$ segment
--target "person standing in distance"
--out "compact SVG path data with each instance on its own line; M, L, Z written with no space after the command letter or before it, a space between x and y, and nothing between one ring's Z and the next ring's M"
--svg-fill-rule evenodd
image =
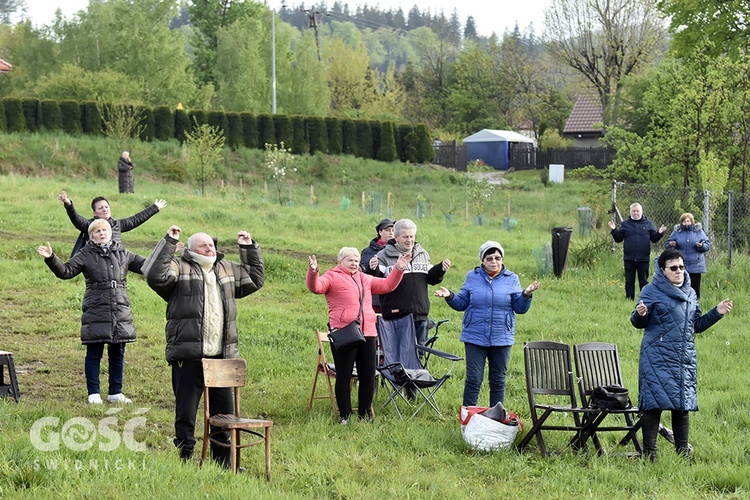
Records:
M637 272L639 285L639 289L643 289L648 282L651 250L651 244L660 240L667 228L662 224L657 232L654 223L644 216L642 206L638 203L633 203L630 207L630 217L623 221L618 230L611 219L608 224L611 230L611 235L616 243L624 242L623 258L625 275L625 295L628 300L635 300L635 277Z
M361 259L360 263L361 269L364 273L369 274L370 267L377 268L378 263L377 258L377 253L384 248L387 243L394 237L394 221L388 218L384 218L376 225L376 237L372 239L368 247L364 248L361 252ZM379 295L373 293L372 298L372 308L377 313L381 313Z

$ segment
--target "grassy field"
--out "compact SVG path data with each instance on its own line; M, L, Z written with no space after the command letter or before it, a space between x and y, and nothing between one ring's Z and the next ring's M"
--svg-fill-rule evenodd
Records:
M381 214L366 214L357 206L361 191L392 192L392 217L414 217L417 197L425 198L426 218L418 220L418 239L435 262L449 257L453 263L444 284L457 291L466 273L477 264L477 247L487 239L499 240L506 249L506 265L520 275L523 286L538 278L542 285L528 314L518 317L517 345L511 359L506 404L529 424L521 348L523 341L549 339L573 344L588 341L616 342L619 346L625 382L636 395L638 354L641 335L628 321L633 304L623 298L621 249L610 253L607 231L599 229L587 240L574 235L569 266L562 278L540 276L531 251L549 241L552 226L577 226L577 206L607 206L606 186L571 180L544 188L536 172L509 173L509 184L496 193L484 227L465 223L463 176L435 168L313 157L300 164L290 206L266 201L260 157L254 151L229 155L223 185L216 179L203 197L192 184L165 180L165 165L180 165L178 145L145 145L134 155L136 195L117 195L115 165L118 152L108 154L105 140L0 136L0 349L13 351L22 392L20 405L0 399L0 498L178 497L259 498L369 498L375 496L417 498L563 497L746 498L750 491L750 446L746 437L750 423L750 377L747 370L748 276L750 265L745 255L727 270L718 248L703 283L702 302L708 309L727 296L736 302L732 313L698 339L700 412L691 415L691 442L697 451L694 465L684 464L662 440L660 458L654 465L616 455L599 456L565 450L566 436L549 434L550 445L563 453L543 460L533 444L524 455L511 450L488 454L471 452L461 437L457 418L465 371L460 362L438 399L444 418L426 410L412 420L399 420L392 408L376 408L376 423L339 426L326 402L318 400L309 413L306 408L316 355L314 329L326 325L326 302L304 288L306 255L316 253L323 269L333 265L340 246L365 247ZM242 354L248 361L248 383L243 392L244 414L273 419L272 482L264 479L261 448L243 451L244 474L233 476L215 467L180 463L173 445L173 401L169 369L164 358L164 302L136 275L128 283L139 341L127 347L124 391L135 403L122 408L85 405L84 352L79 340L82 277L65 282L54 278L35 251L46 240L65 258L77 237L56 194L64 188L83 214L89 215L88 202L96 195L108 196L114 217L128 216L163 196L170 203L161 213L123 238L129 249L146 256L172 223L180 225L186 235L203 230L219 237L219 247L236 261L236 231L246 228L264 249L267 286L237 304ZM441 330L438 348L462 355L459 338L461 316L433 297L432 317L451 319ZM517 224L511 232L501 228L508 198ZM31 429L46 421L43 450ZM347 211L338 208L344 194L355 200ZM452 225L445 221L452 197L456 207ZM314 185L316 206L309 205L309 186ZM489 398L486 386L479 397L482 404ZM376 399L382 404L387 392L381 389Z

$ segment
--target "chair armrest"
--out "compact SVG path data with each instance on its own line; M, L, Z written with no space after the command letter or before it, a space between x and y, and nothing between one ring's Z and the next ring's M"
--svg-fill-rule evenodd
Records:
M425 346L417 345L417 350L429 353L448 360L453 361L459 361L464 358L457 356Z

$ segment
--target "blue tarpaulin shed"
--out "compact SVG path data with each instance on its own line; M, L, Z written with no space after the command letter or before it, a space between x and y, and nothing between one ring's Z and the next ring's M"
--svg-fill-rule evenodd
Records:
M463 139L467 149L467 159L469 162L477 160L481 160L486 164L498 170L507 170L509 163L509 143L528 143L533 144L534 140L515 132L506 130L496 130L484 129L476 133Z

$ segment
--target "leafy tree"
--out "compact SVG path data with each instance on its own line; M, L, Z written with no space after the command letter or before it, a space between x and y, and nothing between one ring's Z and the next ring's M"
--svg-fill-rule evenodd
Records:
M99 115L101 116L105 135L113 140L116 144L118 151L128 150L132 151L132 139L140 137L145 129L144 118L141 112L130 105L105 103L98 101L96 105Z
M337 116L363 116L359 110L374 100L375 96L375 87L373 82L367 80L367 75L370 70L367 53L361 45L355 48L348 47L342 39L334 38L327 43L325 60L328 68L328 86L331 99L331 111Z
M9 24L12 15L16 13L24 4L23 0L0 0L0 22L2 23Z
M186 139L186 146L189 159L189 169L200 183L201 194L205 195L205 183L216 174L216 167L223 157L222 150L225 142L225 138L220 130L205 123L201 124L194 122L191 131L185 133Z
M663 18L655 7L656 0L560 0L552 3L545 13L545 37L550 54L572 68L590 84L597 93L601 102L605 127L618 123L618 106L622 88L622 81L625 76L639 72L654 60L663 34Z
M141 94L140 87L143 82L129 78L124 75L109 69L97 71L88 71L71 64L66 64L58 71L42 76L30 91L41 99L69 99L81 101L88 100L101 100L105 101L139 103Z
M477 29L476 28L476 23L473 16L468 16L466 22L464 29L464 34L463 32L464 39L471 40L476 40L478 37Z
M36 83L43 75L58 71L60 67L60 62L58 58L59 51L54 40L48 37L46 33L33 27L30 20L26 20L12 27L4 26L0 30L0 52L2 57L12 62L14 71L3 75L3 83L0 89L1 95L22 97L32 95L39 97L32 89Z

